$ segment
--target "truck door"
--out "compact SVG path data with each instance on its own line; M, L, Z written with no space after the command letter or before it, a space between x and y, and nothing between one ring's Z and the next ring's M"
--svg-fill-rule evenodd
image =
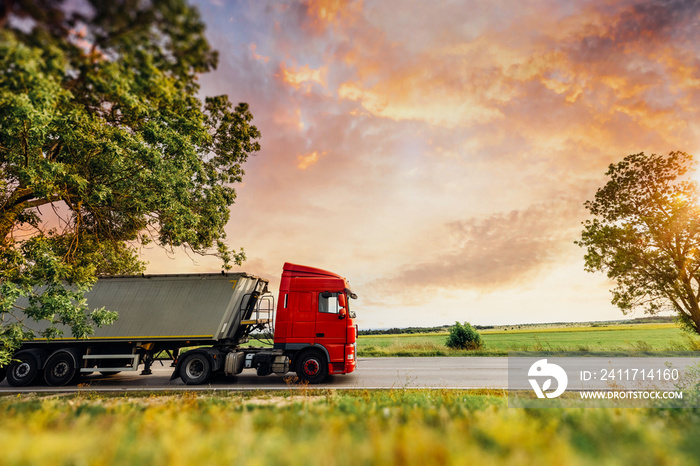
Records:
M290 294L291 298L292 320L289 324L291 328L291 332L290 336L294 342L299 341L308 342L313 341L315 332L315 318L314 293L310 292L295 292Z
M316 321L316 342L323 344L327 347L330 345L344 345L346 341L346 328L345 315L341 315L339 301L337 292L322 292L318 294L318 309Z

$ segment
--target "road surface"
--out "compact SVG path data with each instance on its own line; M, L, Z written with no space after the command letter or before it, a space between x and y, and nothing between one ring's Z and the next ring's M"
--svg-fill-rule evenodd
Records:
M430 388L469 389L488 388L505 389L508 385L508 359L504 357L414 357L398 358L388 357L386 358L358 358L358 370L350 374L333 376L323 384L315 385L314 388L353 389L396 388ZM152 367L153 374L148 376L139 375L139 372L124 372L106 377L94 375L83 378L78 386L60 387L51 387L40 385L27 388L10 387L6 380L0 383L0 392L24 392L83 391L88 390L107 391L191 390L283 389L300 386L289 380L296 374L290 373L286 376L273 375L260 377L252 370L245 370L242 374L232 377L222 377L211 380L208 384L197 386L186 386L180 379L169 381L173 370L170 366L171 361L164 361L162 366L158 361Z

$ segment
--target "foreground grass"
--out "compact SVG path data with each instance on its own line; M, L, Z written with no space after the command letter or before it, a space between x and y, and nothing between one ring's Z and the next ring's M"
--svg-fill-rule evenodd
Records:
M334 392L301 390L297 392L208 394L152 395L140 398L90 394L62 397L12 396L0 398L0 438L1 464L15 465L132 464L175 465L209 464L310 465L407 464L427 465L445 464L694 464L700 454L700 415L692 410L634 409L555 409L533 410L509 408L502 392L487 392L409 390Z
M697 339L689 335L674 324L656 324L617 325L598 327L585 326L577 327L515 330L503 331L480 331L485 347L476 351L453 350L444 346L448 333L412 334L376 336L359 336L358 341L358 356L460 356L464 355L481 356L500 356L512 351L621 352L660 351L685 351L698 349Z

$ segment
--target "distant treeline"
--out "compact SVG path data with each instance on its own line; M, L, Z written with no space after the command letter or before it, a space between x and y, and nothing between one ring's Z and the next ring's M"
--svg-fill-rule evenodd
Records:
M637 318L633 319L632 323L662 323L677 322L677 316L650 316L646 317Z
M584 326L587 324L595 327L604 325L627 324L658 323L671 323L677 320L675 316L650 316L648 317L641 317L630 320L622 321L605 321L581 323L563 322L552 323L546 325L563 326ZM433 333L440 333L449 332L451 325L444 325L433 327L416 327L400 328L360 330L358 335L381 335L404 334ZM484 330L498 328L516 328L538 327L544 324L520 324L518 325L495 326L493 325L472 325L476 330Z
M376 335L399 334L406 334L429 333L445 332L449 331L450 326L448 324L444 326L434 327L416 327L402 328L380 329L360 330L359 333L361 335Z

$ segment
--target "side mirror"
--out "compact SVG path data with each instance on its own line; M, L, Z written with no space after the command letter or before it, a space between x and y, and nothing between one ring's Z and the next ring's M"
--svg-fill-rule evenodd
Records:
M343 319L346 317L347 313L346 307L347 303L346 302L346 298L344 293L340 293L338 294L339 314L339 319Z

